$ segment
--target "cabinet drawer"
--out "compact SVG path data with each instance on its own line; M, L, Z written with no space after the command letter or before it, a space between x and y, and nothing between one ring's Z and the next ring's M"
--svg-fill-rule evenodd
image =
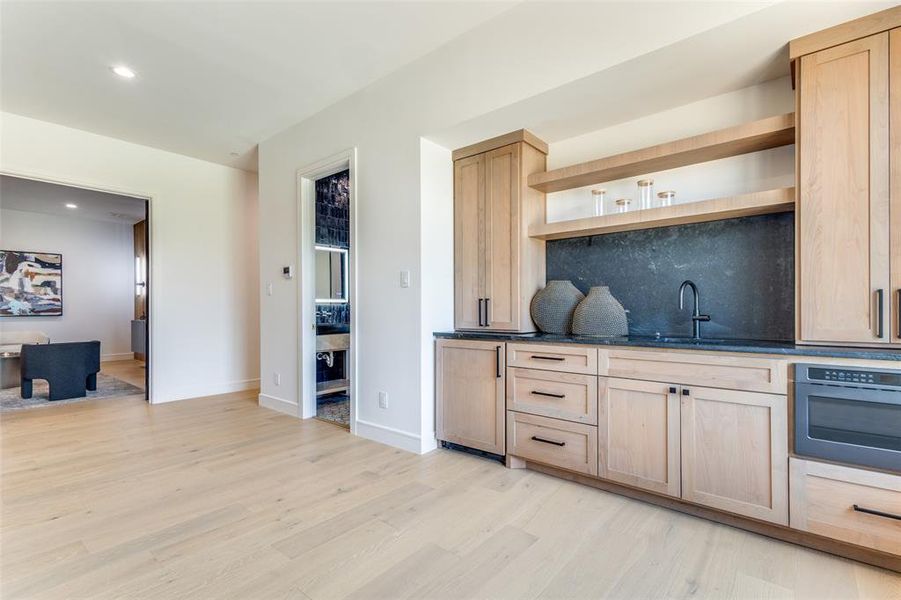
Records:
M729 389L787 394L787 360L763 358L746 355L719 355L658 350L600 349L598 359L599 375L635 379L653 380L670 383L686 384Z
M864 512L868 510L895 515L901 515L901 476L891 475L835 465L790 458L790 525L794 528L901 556L901 519Z
M545 370L594 375L597 375L597 349L593 347L573 345L553 345L522 343L507 343L508 365L512 367L522 367Z
M594 425L597 425L597 400L598 378L593 375L586 375L518 368L508 368L507 375L508 383L506 393L507 409L527 413Z
M508 454L548 465L592 475L597 475L597 427L549 418L508 411L507 422Z

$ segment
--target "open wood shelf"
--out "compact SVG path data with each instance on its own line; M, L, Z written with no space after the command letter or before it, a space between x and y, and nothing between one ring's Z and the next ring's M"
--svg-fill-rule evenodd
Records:
M740 217L793 211L795 207L795 187L783 188L669 206L608 215L533 225L529 230L530 237L546 240L554 240L684 224L705 222Z
M792 144L795 140L794 113L789 113L646 148L530 175L527 182L530 187L546 193L561 191L684 166Z

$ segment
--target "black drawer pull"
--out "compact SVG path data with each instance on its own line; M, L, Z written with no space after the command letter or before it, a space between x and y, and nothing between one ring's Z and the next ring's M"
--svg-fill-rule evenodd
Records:
M901 520L901 515L881 511L873 509L864 508L856 504L852 506L854 511L860 512L877 516L889 518L897 520Z
M674 386L670 386L669 389L669 394L676 394L677 392L677 388Z
M561 399L565 398L565 394L557 394L533 390L529 393L536 395Z
M501 362L501 352L502 346L496 346L496 378L501 378L503 374L502 375Z
M689 396L690 394L690 389L688 388L683 388L682 391L682 395L685 396Z
M555 357L536 355L531 355L532 360L533 359L543 360L558 361L564 361L565 359L566 358L560 357Z
M884 337L884 290L881 289L876 290L877 312L877 322L876 337L880 339Z
M531 436L531 440L535 441L549 444L562 447L565 446L565 442L556 441L543 438L535 436Z

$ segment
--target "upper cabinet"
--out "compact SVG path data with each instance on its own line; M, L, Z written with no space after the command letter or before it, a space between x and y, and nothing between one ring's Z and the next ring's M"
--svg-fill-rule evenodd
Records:
M525 129L455 151L454 156L455 296L455 328L461 330L491 330L517 332L535 331L529 312L530 299L545 283L545 241L528 238L528 227L544 221L545 213L545 194L526 186L528 174L545 171L547 146Z
M899 71L899 30L872 32L901 18L901 9L890 9L881 18L851 27L844 25L791 42L796 78L797 191L798 199L796 223L797 247L798 341L816 343L886 344L901 342L901 195L898 169L901 120L901 90L896 80L890 86L890 74Z

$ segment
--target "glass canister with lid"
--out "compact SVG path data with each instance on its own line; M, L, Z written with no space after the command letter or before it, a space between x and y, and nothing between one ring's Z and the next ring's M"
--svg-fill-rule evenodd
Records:
M653 186L654 182L653 179L644 179L637 182L639 192L638 197L638 208L642 210L652 208L653 204Z

